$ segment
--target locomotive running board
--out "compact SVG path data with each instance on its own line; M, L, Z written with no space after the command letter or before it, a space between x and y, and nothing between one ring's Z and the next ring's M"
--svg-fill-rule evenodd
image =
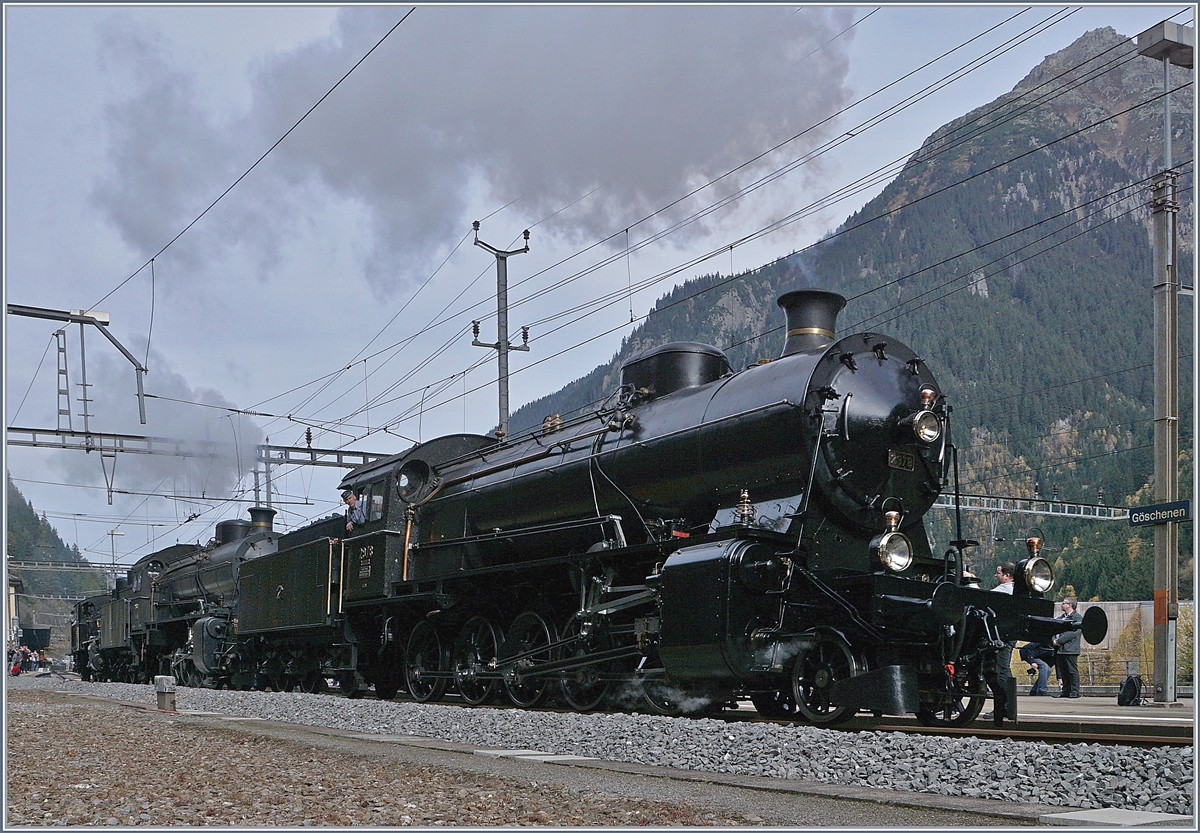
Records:
M626 547L621 515L604 515L528 527L521 527L505 530L498 530L480 534L412 544L409 549L415 554L463 545L552 533L612 523L617 549Z

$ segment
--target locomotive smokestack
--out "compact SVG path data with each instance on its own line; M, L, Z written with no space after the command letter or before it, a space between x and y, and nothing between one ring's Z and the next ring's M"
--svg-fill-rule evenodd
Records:
M781 358L800 352L807 352L822 349L832 343L835 334L837 314L846 306L846 299L840 294L828 290L806 289L789 292L779 297L777 304L785 310L787 318L787 334Z
M276 510L264 507L251 507L249 511L251 518L251 523L252 531L263 529L267 531L271 531L273 526L273 518L276 513Z

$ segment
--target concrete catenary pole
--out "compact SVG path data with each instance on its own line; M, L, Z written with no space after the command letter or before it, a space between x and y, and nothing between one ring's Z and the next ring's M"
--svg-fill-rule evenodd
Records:
M507 257L529 252L529 231L525 230L523 234L525 246L519 250L502 251L478 239L479 221L474 221L473 226L475 233L474 244L490 252L495 256L497 265L497 319L498 335L496 344L483 343L479 339L478 322L474 322L474 338L472 345L496 349L498 353L499 417L497 436L502 441L507 438L509 431L509 384L508 353L513 350L528 351L528 328L523 330L524 339L522 346L512 346L508 340Z
M1164 91L1164 170L1152 181L1150 206L1153 220L1154 432L1154 483L1156 504L1178 501L1179 403L1178 378L1178 313L1179 282L1177 273L1176 226L1179 205L1177 197L1177 174L1173 169L1171 140L1170 65L1192 67L1194 30L1166 20L1138 35L1139 54L1162 62ZM1156 524L1154 535L1154 703L1176 702L1176 636L1178 613L1179 526L1175 521Z

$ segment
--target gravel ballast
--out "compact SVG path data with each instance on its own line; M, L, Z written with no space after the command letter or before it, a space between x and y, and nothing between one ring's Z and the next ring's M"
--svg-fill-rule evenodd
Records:
M176 708L373 734L426 737L483 747L538 750L550 753L704 771L1088 809L1111 808L1194 815L1193 747L1144 749L1083 744L1063 745L969 738L928 737L891 732L844 733L808 726L732 723L711 719L681 719L639 714L565 714L342 698L298 693L241 692L179 687ZM9 681L10 688L35 687L97 695L155 706L154 686L23 677Z
M241 726L196 724L168 714L130 709L116 703L71 701L46 691L25 690L10 692L7 787L4 827L83 826L198 826L275 827L328 826L365 828L459 826L740 826L753 823L746 813L732 814L670 802L640 800L605 790L559 784L449 766L392 760L377 746L377 754L357 754L329 740L316 744L257 735Z

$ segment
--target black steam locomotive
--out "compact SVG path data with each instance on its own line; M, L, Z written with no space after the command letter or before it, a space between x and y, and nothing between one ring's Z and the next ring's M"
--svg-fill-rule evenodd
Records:
M833 292L805 290L782 295L788 329L782 357L734 373L722 350L689 341L665 344L626 361L619 390L595 413L565 421L549 417L539 429L510 439L466 434L448 435L354 470L341 482L365 502L367 520L348 533L339 515L283 535L271 530L271 509L251 509L252 521L224 521L207 547L175 546L141 559L112 594L80 602L72 638L77 668L93 679L144 680L166 672L191 685L318 690L333 678L346 693L436 701L449 692L474 705L502 696L530 708L552 695L576 709L635 707L667 713L721 706L744 694L765 714L833 724L863 709L889 714L915 713L923 723L961 725L978 716L997 651L1010 640L1044 641L1073 625L1054 618L1051 568L1035 549L1019 564L1013 595L982 591L964 573L963 540L935 555L922 519L950 479L949 407L923 360L897 340L869 332L833 339L836 317L846 300ZM1090 643L1104 638L1103 611L1092 607L1081 628Z

